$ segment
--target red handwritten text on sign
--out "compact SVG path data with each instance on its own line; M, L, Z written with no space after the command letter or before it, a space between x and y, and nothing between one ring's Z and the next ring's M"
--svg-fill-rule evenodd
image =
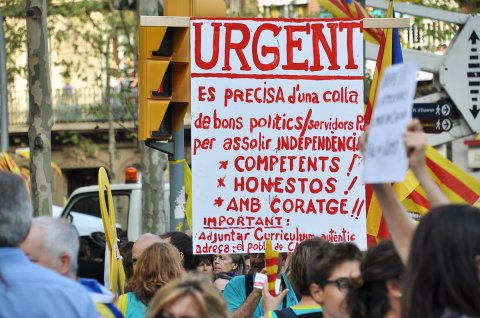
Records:
M275 250L292 251L300 241L318 234L331 242L354 241L365 247L365 214L364 189L359 180L358 140L364 125L363 112L363 46L361 22L357 20L223 20L191 19L192 79L191 87L192 103L192 138L194 249L196 253L230 253L263 252L266 239L272 239Z

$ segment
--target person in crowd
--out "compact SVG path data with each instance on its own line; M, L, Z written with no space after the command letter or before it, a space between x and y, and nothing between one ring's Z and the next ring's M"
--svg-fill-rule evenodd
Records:
M245 275L245 266L244 259L242 254L214 254L214 273L227 273L233 277L239 275Z
M403 264L391 240L386 240L381 242L367 251L361 263L361 278L349 292L347 296L347 307L351 317L360 318L400 318L400 306L402 295L401 287L404 270Z
M255 274L261 272L265 273L265 253L255 253L250 255L251 265L251 274L233 277L225 287L224 292L224 296L229 310L235 318L253 317L258 318L264 315L262 304L262 289L257 288L253 288L254 282ZM280 271L279 278L281 281L281 290L280 297L284 297L280 305L280 309L298 304L299 300L286 275ZM282 253L279 258L279 267L282 266L286 255Z
M480 210L474 207L459 205L449 205L449 201L428 173L425 156L426 137L418 120L413 120L408 126L404 138L405 145L410 167L424 189L433 208L421 221L417 227L408 216L405 209L396 196L389 184L374 184L373 188L381 206L395 246L403 261L407 265L404 279L401 316L405 318L427 318L480 317L480 245L476 242L480 242ZM369 134L365 134L360 142L361 148L364 151Z
M0 207L0 317L98 317L97 312L88 292L78 283L30 261L18 246L26 237L30 226L32 215L32 209L29 194L22 178L9 172L0 172L0 192L2 196Z
M140 256L134 268L133 278L129 281L127 288L129 292L120 296L118 300L118 307L126 318L144 317L147 311L147 306L157 291L163 286L173 280L179 278L182 274L182 270L181 263L178 251L174 246L168 243L160 242L162 243L155 243L146 249Z
M26 238L20 247L25 253L31 261L39 265L52 270L63 276L73 280L77 280L78 260L80 240L77 231L74 226L64 219L44 216L32 219L30 230ZM78 280L90 293L95 303L100 316L105 317L121 317L122 315L114 305L114 295L94 279L82 278Z
M162 241L162 239L157 235L150 233L144 233L136 240L132 247L132 263L134 267L136 263L142 253L149 247L155 243L163 242Z
M131 278L133 275L133 263L132 252L133 246L135 242L129 241L128 241L121 245L120 249L120 253L122 257L122 261L124 269L126 279L127 283Z
M411 246L404 280L402 302L402 318L443 318L480 317L480 210L474 207L463 205L447 205L433 209L424 216L416 229Z
M246 274L250 273L251 266L250 265L250 254L244 254L245 266L245 272Z
M72 279L76 279L77 269L78 269L79 237L75 228L67 221L63 219L55 219L51 217L43 216L32 219L30 230L26 238L22 243L20 247L31 261L54 271L65 277Z
M200 273L208 275L212 275L213 273L213 264L214 256L211 254L203 254L199 255L194 255L194 265L196 269L197 272Z
M302 242L297 246L291 258L290 267L290 271L288 276L296 292L301 295L301 300L297 305L285 308L281 310L276 310L283 299L279 297L274 297L270 295L267 284L264 285L264 289L262 294L263 300L263 308L265 313L264 317L272 318L293 317L311 317L309 318L323 317L321 306L316 303L310 295L310 289L307 283L307 265L314 250L319 261L332 244L325 240L319 237L313 237Z
M355 280L360 277L360 268L361 252L355 244L351 243L339 243L330 247L326 253L320 252L316 252L312 253L313 257L310 258L307 269L307 283L310 289L310 294L314 301L321 305L323 309L323 316L326 318L350 318L346 304L346 295L353 286Z
M213 283L216 288L221 292L223 293L225 287L232 278L228 273L215 273L213 276Z
M225 303L219 292L216 290L208 279L199 275L189 274L182 278L172 281L160 289L152 300L147 316L149 318L175 318L179 317L198 318L228 318L229 316Z
M195 270L194 262L193 247L192 238L186 234L178 231L168 232L159 236L164 240L162 241L170 243L173 245L180 251L180 255L182 262L183 267L185 271Z

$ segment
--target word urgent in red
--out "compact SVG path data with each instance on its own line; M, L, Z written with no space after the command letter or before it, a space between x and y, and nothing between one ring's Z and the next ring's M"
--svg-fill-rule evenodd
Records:
M203 21L193 22L195 38L195 62L198 67L204 70L210 70L216 67L219 62L223 62L221 71L232 71L231 61L237 58L240 63L240 71L250 71L253 64L259 71L288 70L321 71L325 69L332 70L357 70L361 61L356 61L353 42L354 38L353 33L355 29L362 31L363 26L361 21L336 21L330 22L316 21L282 25L266 22L259 24L255 30L251 30L248 25L243 22L237 22L233 20L226 20L207 24ZM278 37L281 33L285 33L286 45L282 46L262 43L263 37L267 32L269 36ZM308 54L314 58L296 62L293 57L307 47L313 51ZM202 46L202 32L203 28L213 28L213 38L204 36L203 40L211 43L211 47ZM345 50L348 62L344 65L338 65L339 50ZM346 43L337 41L340 32L346 32ZM211 52L211 56L208 61L202 56L202 52ZM327 61L320 60L322 51L327 57ZM269 58L270 62L262 62L260 56ZM306 45L305 41L311 41L311 45ZM251 52L246 52L250 46ZM222 53L224 58L219 58Z

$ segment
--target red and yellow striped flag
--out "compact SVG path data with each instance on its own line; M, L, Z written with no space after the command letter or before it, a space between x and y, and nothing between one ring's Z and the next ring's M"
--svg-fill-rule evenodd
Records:
M268 289L271 295L276 296L275 287L278 271L279 266L278 262L279 258L279 252L274 250L272 244L272 240L267 240L266 243L265 259L266 265L267 277L268 285Z
M402 63L403 59L398 31L397 29L385 29L383 37L381 41L374 74L370 90L369 98L365 110L365 123L369 125L375 103L379 84L385 70L392 64ZM389 232L385 222L378 202L371 187L367 185L366 190L367 222L367 234L368 244L372 245L376 243L378 239L389 237ZM401 202L418 186L418 181L414 178L413 174L409 171L404 182L395 184L393 187ZM393 3L390 1L387 14L387 18L394 18Z
M430 146L426 147L426 164L431 175L444 193L452 203L467 204L478 206L480 207L478 200L480 196L480 182L447 159ZM419 186L402 202L408 211L413 212L422 216L431 208L422 186Z
M359 4L354 0L319 0L319 4L332 14L335 18L369 18L371 17L365 9ZM365 40L375 44L379 44L383 36L383 30L376 28L378 29L364 29L364 36Z

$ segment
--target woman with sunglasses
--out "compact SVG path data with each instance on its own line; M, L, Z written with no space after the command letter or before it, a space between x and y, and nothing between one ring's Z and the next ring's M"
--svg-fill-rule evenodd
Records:
M360 268L361 252L355 244L351 243L339 243L330 247L326 254L320 253L314 253L309 262L307 270L307 280L310 290L310 294L314 301L321 305L323 309L323 317L328 318L349 318L350 316L348 312L345 299L348 292L353 287L354 283L360 276Z

